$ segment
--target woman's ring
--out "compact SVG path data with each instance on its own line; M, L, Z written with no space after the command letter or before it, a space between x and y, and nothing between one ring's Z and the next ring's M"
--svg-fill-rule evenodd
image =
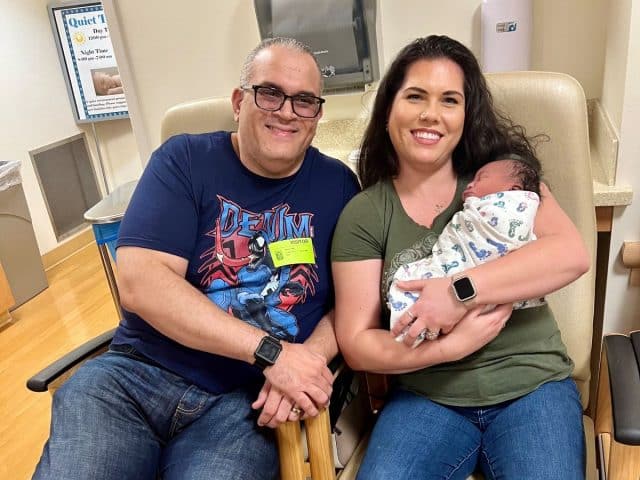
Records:
M291 409L291 412L297 415L300 415L302 412L303 411L299 408L295 406L294 405Z
M426 330L424 333L424 338L431 341L432 340L436 340L439 336L440 335L439 331L432 331L428 329L426 329Z

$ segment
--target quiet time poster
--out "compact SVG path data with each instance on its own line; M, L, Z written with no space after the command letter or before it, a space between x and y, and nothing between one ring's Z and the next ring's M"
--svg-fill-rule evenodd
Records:
M51 6L51 15L69 90L76 117L79 122L90 122L115 119L128 116L128 109L102 5L98 3L72 6Z

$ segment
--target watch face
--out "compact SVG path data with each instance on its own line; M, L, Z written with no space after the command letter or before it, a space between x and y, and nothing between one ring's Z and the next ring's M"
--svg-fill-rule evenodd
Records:
M263 370L268 367L274 365L282 349L282 346L278 338L268 335L262 338L254 354L255 361L254 365Z
M471 299L475 297L476 293L474 285L468 277L461 277L453 282L454 290L459 300L463 302Z
M261 343L257 351L256 350L256 355L268 362L273 364L277 358L281 350L281 345L267 337L265 337Z

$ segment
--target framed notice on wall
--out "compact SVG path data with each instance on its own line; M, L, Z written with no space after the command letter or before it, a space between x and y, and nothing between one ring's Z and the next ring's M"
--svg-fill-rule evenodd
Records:
M128 109L113 49L105 16L100 2L75 1L50 3L48 7L50 19L65 80L76 122L85 123L128 117Z

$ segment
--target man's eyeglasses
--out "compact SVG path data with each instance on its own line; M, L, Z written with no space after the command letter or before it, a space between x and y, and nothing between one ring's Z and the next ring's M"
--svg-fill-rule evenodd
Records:
M287 99L290 99L293 112L300 117L305 118L315 118L319 113L322 105L325 101L325 99L311 95L301 94L290 96L276 88L257 85L253 85L250 87L242 87L243 90L253 90L255 103L257 107L264 110L273 112L281 109Z

